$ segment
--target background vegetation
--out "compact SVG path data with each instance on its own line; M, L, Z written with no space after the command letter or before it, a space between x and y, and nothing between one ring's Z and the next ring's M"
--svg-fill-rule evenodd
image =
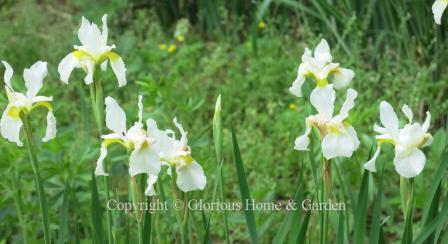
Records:
M42 94L54 96L55 114L58 120L58 137L52 141L38 146L42 175L45 180L53 233L60 233L61 228L68 230L61 238L71 242L91 240L90 214L90 171L99 153L95 132L88 131L94 123L88 101L88 87L82 82L83 74L77 70L67 86L58 81L57 65L78 41L76 35L82 15L99 24L102 14L108 13L109 43L115 43L128 68L128 86L118 90L115 78L110 71L103 80L105 94L115 97L126 110L129 122L137 118L137 94L144 94L145 115L154 117L164 127L172 127L171 118L177 116L189 133L193 155L204 167L209 183L204 193L194 192L193 197L212 198L216 166L212 135L212 123L214 104L218 94L222 94L224 134L224 171L226 201L238 201L240 194L232 153L231 122L235 126L251 196L258 201L287 202L300 188L309 199L315 190L308 155L293 150L295 138L304 131L304 119L311 110L304 99L299 99L288 93L305 46L314 47L322 37L329 41L335 61L354 70L356 75L352 85L360 93L350 120L359 134L361 146L352 159L340 159L335 162L334 188L338 197L348 204L345 240L352 240L352 230L358 228L351 217L362 181L363 165L374 141L372 125L379 120L379 102L386 99L397 109L406 103L413 109L417 120L423 121L425 111L429 110L433 116L431 130L435 142L427 151L427 161L424 172L416 179L416 222L420 221L434 175L441 169L444 176L439 188L440 202L446 198L446 163L446 131L448 104L448 68L447 15L442 18L442 26L436 26L431 15L431 2L406 0L390 1L386 0L296 1L284 0L262 1L183 1L100 1L96 4L86 0L66 1L0 1L0 59L8 61L15 69L14 84L23 84L19 74L37 60L48 60L49 72ZM7 243L22 243L21 225L25 225L29 240L42 238L41 225L31 167L25 149L0 139L0 241ZM386 242L400 241L404 226L399 193L399 177L392 167L393 151L390 146L379 158L385 165L381 220ZM124 152L117 149L110 157L111 181L114 196L126 199L128 192ZM274 240L287 212L254 212L260 239L264 241ZM243 212L229 212L230 240L236 242L250 240ZM379 174L369 178L367 201L366 235L368 239ZM224 240L222 213L215 213L211 221L210 230L212 240L219 242ZM163 244L173 240L169 219L160 218L159 229ZM39 135L44 135L44 113L32 121ZM127 231L125 218L118 216L120 223L117 231L125 238L134 238ZM179 27L184 31L185 41L179 42L174 36ZM201 212L194 212L191 221L201 222ZM0 98L0 107L6 107L7 100L5 92ZM202 238L204 230L198 229L194 238ZM317 225L317 218L311 218L310 226ZM337 216L333 216L333 226L337 227ZM421 223L414 229L418 232L425 223ZM176 49L169 52L169 45L176 45ZM319 235L309 231L308 238ZM312 86L304 88L308 93Z

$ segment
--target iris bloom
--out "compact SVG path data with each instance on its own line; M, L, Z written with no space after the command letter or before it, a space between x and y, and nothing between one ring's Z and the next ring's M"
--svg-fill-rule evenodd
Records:
M60 63L58 67L58 71L60 75L60 79L67 84L70 75L74 68L82 68L87 74L84 80L86 84L91 84L93 81L94 74L99 64L101 68L105 72L109 60L113 71L116 76L120 87L124 86L127 83L125 74L126 70L125 65L121 57L116 53L111 51L115 48L115 45L107 45L108 34L107 21L107 14L102 17L103 26L101 32L96 24L89 22L86 18L82 17L82 23L78 33L78 37L82 45L80 46L75 45L74 47L76 50L67 55Z
M179 130L181 134L181 138L177 140L173 131L169 130L162 131L158 129L155 121L150 118L147 122L148 130L152 133L156 139L156 146L160 156L161 161L170 167L168 172L171 174L170 168L175 168L177 175L176 183L179 189L185 192L196 190L204 190L206 183L206 178L201 165L194 160L191 155L191 149L188 145L187 134L184 130L181 124L178 123L176 118L172 121Z
M306 119L306 130L304 134L296 139L295 144L295 150L308 150L309 141L309 135L313 127L318 129L322 138L322 148L323 154L326 159L331 159L338 156L351 157L352 153L359 148L359 141L355 130L346 120L349 112L354 106L354 101L358 93L352 89L348 89L346 99L342 106L339 114L333 117L334 104L336 96L332 84L321 88L316 88L311 92L310 100L312 104L318 112L318 114L309 116Z
M107 97L105 100L106 108L106 125L113 133L101 136L103 139L100 156L97 162L95 173L97 175L108 175L104 170L103 161L107 155L107 148L110 144L117 143L125 147L130 153L129 168L129 172L132 177L138 174L146 173L147 175L157 176L161 168L161 163L157 152L154 147L155 139L143 128L142 117L143 104L142 103L142 96L139 96L138 109L138 120L128 131L126 128L126 117L125 113L115 100L111 97Z
M15 143L19 146L24 146L20 138L20 131L23 124L19 114L23 113L27 114L37 107L44 107L48 109L47 118L47 125L46 134L42 141L46 142L52 139L56 136L56 120L52 111L52 104L51 106L52 97L41 96L37 96L37 94L43 86L43 81L47 74L47 63L45 62L39 61L24 70L23 75L25 82L25 86L27 90L25 94L14 91L11 83L11 79L13 74L13 70L7 62L3 61L2 62L6 69L4 76L5 87L8 99L8 104L0 120L0 128L2 136L8 140Z
M301 88L306 78L313 78L316 82L318 87L324 87L328 85L328 79L330 75L332 75L334 87L336 89L347 87L354 76L354 72L349 69L339 67L339 63L332 63L332 58L329 46L326 40L322 39L315 49L313 57L310 49L306 48L302 57L302 62L298 68L298 74L296 79L293 83L289 90L292 94L298 97L302 96Z
M420 148L428 146L432 143L432 138L431 134L427 133L430 123L431 116L429 112L426 113L427 115L426 119L422 125L412 122L413 117L413 113L407 105L402 106L402 111L408 119L409 122L401 129L399 127L399 120L391 105L383 100L380 105L380 118L381 122L384 127L379 126L375 124L373 130L380 134L375 137L378 142L378 146L374 155L364 166L368 171L376 172L375 162L379 154L383 143L389 143L395 146L395 154L394 161L395 169L403 178L411 178L420 174L424 167L426 159Z
M436 24L440 25L441 23L441 18L443 13L448 5L448 0L437 0L433 3L432 8L432 10Z

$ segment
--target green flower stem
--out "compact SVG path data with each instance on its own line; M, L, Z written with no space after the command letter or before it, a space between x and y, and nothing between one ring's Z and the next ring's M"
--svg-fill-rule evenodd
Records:
M414 198L414 178L408 179L401 177L400 178L400 189L403 212L405 217L405 227L403 237L401 242L405 244L412 243L413 235L412 230L412 226L414 206L415 199Z
M20 116L23 123L23 127L26 135L26 144L28 149L29 155L33 170L38 196L40 208L42 216L42 220L44 232L44 238L46 244L50 244L51 240L49 228L48 210L47 207L48 207L47 203L42 179L41 179L39 167L38 162L37 154L34 146L32 132L27 115L23 113L20 113Z
M143 202L144 196L143 198L142 192L137 182L137 176L133 176L135 177L131 177L131 192L132 200L135 206L139 206L141 203L145 203ZM138 236L139 244L143 244L144 240L143 239L144 235L143 230L144 232L143 224L144 226L143 215L144 211L139 207L135 208L137 209L134 209L137 222L138 232Z
M189 200L189 192L186 192L184 195L184 215L181 228L184 230L182 231L184 236L182 239L182 240L186 240L186 239L188 235L188 223L189 213L189 209L187 205Z
M331 192L332 179L331 172L331 160L326 160L323 156L322 159L322 178L323 182L322 195L322 202L327 203L330 198ZM321 243L325 244L328 243L328 237L329 217L329 213L328 209L323 211L322 222L322 234Z
M182 221L182 217L181 215L182 209L174 209L177 213L176 217L180 232L181 239L181 243L184 244L186 243L186 236L184 233L184 227ZM174 205L175 204L179 202L180 202L179 194L178 194L176 182L174 175L171 176L172 182L172 187L173 199L174 199L173 203L173 207L176 208ZM186 204L185 201L184 204Z
M103 112L104 110L104 101L103 97L101 80L97 76L95 72L94 83L90 85L90 96L94 118L97 126L99 136L101 136L103 130L104 116ZM112 230L113 226L112 219L112 215L110 210L106 208L107 227L108 233L108 243L111 244L113 243L113 232ZM103 182L105 187L106 195L106 202L109 202L110 198L110 192L109 188L108 177L103 177Z

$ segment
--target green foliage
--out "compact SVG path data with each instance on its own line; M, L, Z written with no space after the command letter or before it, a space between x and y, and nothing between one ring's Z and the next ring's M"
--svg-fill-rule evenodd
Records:
M414 240L420 243L435 238L447 240L447 135L445 127L448 118L447 77L448 47L446 25L434 26L430 2L422 1L351 0L335 1L315 0L231 1L103 1L97 5L85 0L69 1L0 1L0 59L10 62L15 72L13 83L18 88L24 88L21 72L39 59L48 61L49 74L44 83L42 95L53 95L58 128L58 138L48 143L37 142L41 175L45 183L52 236L70 243L89 242L95 238L102 243L106 234L102 224L106 202L103 184L98 184L98 192L91 196L91 170L99 154L95 120L91 112L88 87L83 84L83 71L73 72L69 85L63 85L58 79L57 64L78 42L76 34L82 15L98 23L102 14L108 13L110 43L114 43L127 64L129 85L120 90L110 69L102 74L103 94L115 97L127 112L129 123L137 117L137 94L144 94L145 116L155 118L162 128L172 128L172 117L177 116L188 132L194 158L204 166L208 181L205 192L193 192L192 198L214 199L217 172L222 172L225 192L220 198L228 202L241 201L239 185L244 178L249 196L259 201L286 202L293 196L300 206L302 199L315 197L319 188L318 178L319 147L317 141L308 155L293 150L294 139L305 130L305 118L311 111L306 98L297 99L288 92L305 46L312 47L322 38L328 39L335 61L355 71L353 86L360 94L349 116L360 138L361 146L351 159L341 159L334 162L335 196L347 204L347 211L330 217L330 241L363 243L367 235L379 242L399 242L405 225L399 195L399 178L393 167L393 148L385 147L378 160L383 162L381 174L362 173L362 167L373 141L372 124L379 121L379 102L387 99L396 109L406 103L416 111L414 117L422 122L426 110L431 111L433 117L430 130L434 137L433 145L426 150L427 160L423 173L415 179ZM31 244L44 238L32 170L26 150L2 139L0 145L0 243L20 243L26 237ZM228 233L231 242L248 242L248 231L257 228L259 243L318 239L318 213L302 211L257 213L249 228L242 212L192 213L189 220L192 224L191 241L224 242ZM114 146L108 157L111 197L125 201L128 197L128 177L125 152ZM168 212L145 218L145 230L151 229L154 242L175 242L177 230L174 213ZM114 213L116 239L121 242L136 242L131 216ZM242 158L240 171L231 163L234 152L230 121L238 128L238 147ZM219 130L212 125L215 98L222 94L222 119ZM37 112L30 122L37 135L44 135L44 114ZM171 200L167 193L171 179L164 177L158 182L159 198ZM173 52L159 48L161 44L177 46ZM8 100L3 92L0 98L2 112ZM184 35L185 41L176 40L176 29ZM308 95L312 87L306 84L304 90ZM266 24L265 28L258 28L262 19ZM99 197L92 207L91 198ZM97 215L90 216L92 208Z

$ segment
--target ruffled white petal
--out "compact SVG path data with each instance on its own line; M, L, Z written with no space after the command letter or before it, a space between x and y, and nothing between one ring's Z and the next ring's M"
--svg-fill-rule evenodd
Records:
M177 117L176 116L173 120L173 121L175 125L179 130L181 134L181 139L179 141L179 147L186 147L188 143L187 134L188 133L184 130L182 125L177 121Z
M205 188L206 182L206 178L203 170L201 166L197 162L193 161L189 165L176 170L177 174L177 179L176 181L178 188L184 192L187 192L195 190L202 190Z
M294 149L299 151L303 151L308 150L308 146L310 142L309 135L311 132L312 128L306 122L306 129L304 134L296 138L295 142L295 146Z
M356 90L350 88L350 89L347 90L346 100L344 102L341 108L339 115L334 118L335 121L340 122L341 122L348 117L348 114L350 110L354 107L355 103L356 102L354 102L358 94Z
M357 148L359 144L356 137L356 141L353 141L354 136L347 132L343 133L329 133L323 138L322 145L322 150L323 154L326 159L331 159L339 156L344 157L351 157L353 153Z
M331 119L333 114L334 104L336 96L335 94L335 90L333 88L333 84L332 86L331 84L324 87L317 87L311 92L310 99L311 104L314 106L320 115L324 116L325 119Z
M439 25L441 24L441 18L443 14L443 13L448 5L448 1L444 0L437 0L433 3L432 8L432 12L434 16L435 23Z
M107 18L107 14L104 14L102 17L102 31L101 35L102 39L102 43L105 47L107 45L108 33Z
M411 152L407 155L402 157L395 155L394 161L395 169L400 175L401 176L405 178L411 178L415 177L421 173L425 165L426 158L422 151L417 148L413 148Z
M412 111L408 105L404 104L402 108L402 111L408 119L409 123L412 123L413 116L413 112Z
M378 157L381 150L381 146L379 144L373 156L369 161L364 164L364 168L372 172L376 172L376 161Z
M290 92L297 97L301 97L302 95L301 88L303 84L305 81L305 77L299 74L296 79L293 83L291 87L289 89Z
M124 62L122 58L118 56L119 57L111 58L110 60L111 66L114 73L118 81L119 87L125 86L127 82L126 77L126 70Z
M26 96L29 97L35 97L42 87L43 83L43 80L46 76L48 72L47 69L47 64L46 62L38 61L29 68L24 69L23 76L25 81L25 85L27 89Z
M427 111L426 114L426 118L422 126L422 129L425 134L428 130L430 125L431 118L431 115L429 111Z
M143 97L144 96L140 95L138 97L138 122L141 123L142 123L143 113L143 105L142 101Z
M100 157L98 158L96 167L95 171L95 175L99 175L108 176L104 169L103 162L107 155L107 146L103 143L100 150Z
M399 123L398 118L392 107L388 102L384 101L383 100L380 104L380 118L381 122L387 131L390 135L390 136L395 137L398 135L399 127Z
M347 87L354 77L355 75L353 71L349 69L344 68L340 68L334 73L333 78L334 89L339 89Z
M116 133L118 133L122 134L126 132L126 114L116 101L116 100L109 96L105 98L106 111L106 115L105 119L107 128L108 128Z
M44 142L46 142L56 137L57 132L56 123L56 119L52 111L53 110L50 110L47 115L47 125L46 134L44 138L41 140Z
M4 81L7 87L11 89L12 91L11 79L13 74L13 70L11 66L5 61L1 61L4 66L5 66Z
M147 174L158 175L161 168L161 164L160 159L158 153L154 151L151 147L145 146L139 150L135 150L132 152L130 157L129 172L132 177L138 174L146 173Z
M58 72L60 76L61 81L62 81L67 84L68 84L68 80L74 68L76 68L79 64L80 61L79 60L72 52L62 59L58 66Z
M23 124L20 118L16 119L9 116L8 117L8 113L10 109L8 106L7 108L4 112L0 120L0 130L3 137L9 141L15 143L20 147L24 145L20 139L20 131Z
M155 189L154 188L154 184L157 182L158 176L153 175L149 174L148 173L147 186L145 190L145 195L148 196L152 196L156 195Z

